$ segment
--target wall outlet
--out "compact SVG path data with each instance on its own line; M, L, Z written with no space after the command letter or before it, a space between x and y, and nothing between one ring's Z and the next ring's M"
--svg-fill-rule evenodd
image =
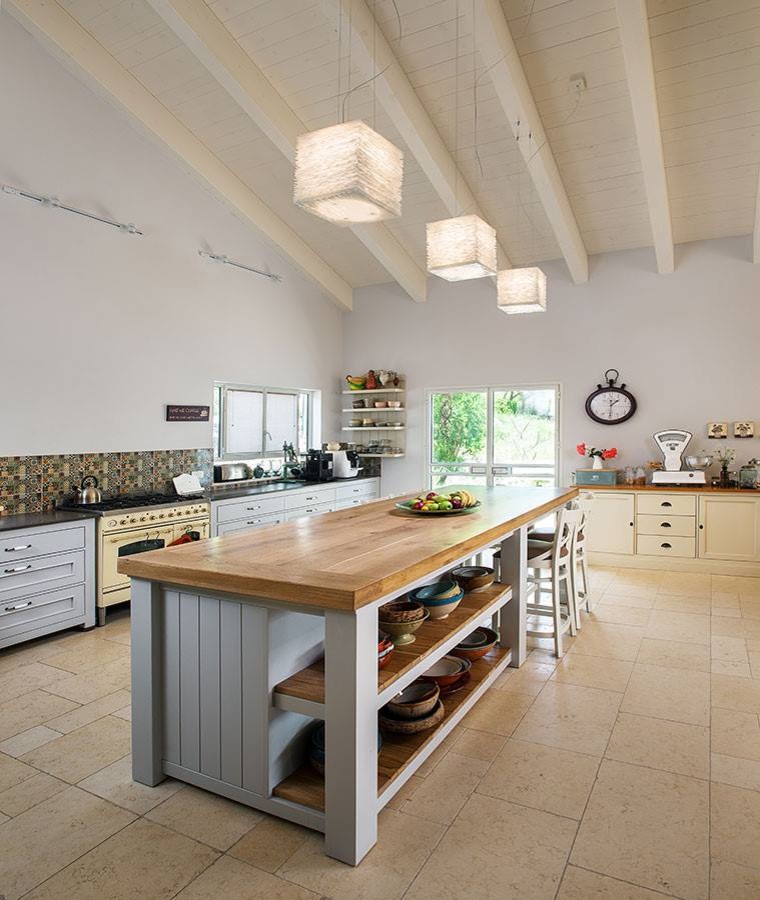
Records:
M571 76L570 81L570 89L571 93L580 93L586 90L587 84L585 76L581 74Z

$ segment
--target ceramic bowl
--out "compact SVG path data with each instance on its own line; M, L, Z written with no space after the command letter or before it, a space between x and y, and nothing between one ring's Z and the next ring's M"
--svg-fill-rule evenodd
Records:
M469 671L471 665L470 661L448 655L443 657L435 663L424 673L422 677L437 684L441 688L445 687L455 682L462 676L464 672Z
M389 663L395 649L395 645L391 642L390 646L385 650L381 653L378 654L378 669L381 670L385 668Z
M387 401L387 407L393 409L397 409L401 408L401 401Z
M374 402L374 407L378 409L384 409L388 408L388 401L380 400L378 400Z
M476 592L481 591L492 585L495 579L495 572L493 568L482 566L460 566L451 571L451 576L458 583L465 592Z
M455 596L461 592L461 587L452 579L447 579L412 590L409 595L409 598L423 603L431 599L441 600Z
M481 658L487 654L495 645L498 639L496 632L489 628L485 627L480 627L469 636L470 640L467 639L451 650L451 655L472 662Z
M352 401L352 407L355 409L364 409L366 405L364 399L360 399Z
M425 608L422 603L409 598L390 602L380 607L377 614L381 624L381 630L391 634L390 630L384 626L391 622L411 622L416 621L422 618L425 612Z
M390 634L395 646L401 646L409 644L416 640L414 634L421 626L430 614L425 610L422 617L415 621L381 622L383 629Z
M349 422L349 427L361 427L363 420L361 419L350 419Z
M421 681L415 681L392 699L386 706L385 711L389 713L396 718L405 719L417 719L428 715L435 707L439 698L440 690L437 684Z
M438 699L432 711L425 716L414 719L397 718L386 707L378 713L378 720L381 728L391 733L402 734L415 734L435 727L443 719L445 710L442 701Z

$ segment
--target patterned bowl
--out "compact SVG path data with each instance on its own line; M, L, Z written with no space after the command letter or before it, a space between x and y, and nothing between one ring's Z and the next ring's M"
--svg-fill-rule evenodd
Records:
M391 633L386 624L392 622L412 622L423 619L425 608L422 604L411 599L404 599L390 602L380 607L378 611L378 617L383 630L389 633Z

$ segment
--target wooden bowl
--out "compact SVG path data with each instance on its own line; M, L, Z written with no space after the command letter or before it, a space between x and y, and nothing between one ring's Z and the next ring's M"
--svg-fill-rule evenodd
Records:
M440 693L438 685L430 682L420 681L415 681L397 695L386 705L385 710L392 716L399 719L418 719L427 715L432 712L438 701Z
M422 625L429 615L428 611L423 609L423 616L415 621L405 621L395 622L381 621L382 628L390 635L395 646L401 646L412 643L417 639L413 635Z
M467 660L448 655L443 657L431 666L421 677L434 682L441 688L448 686L458 680L464 672L469 671L471 663Z
M385 627L388 623L411 622L423 619L425 612L425 607L419 602L408 599L404 599L391 602L380 607L378 611L378 617L382 630L388 633L391 633L389 628Z
M495 645L498 639L497 633L492 629L485 627L480 627L472 634L474 635L481 631L484 635L486 640L477 643L459 644L451 650L451 655L472 662L481 658L487 654Z
M493 584L495 579L495 573L493 568L482 566L460 566L451 571L451 576L458 583L465 592L476 592L484 590Z
M438 699L433 709L428 715L415 719L405 719L397 718L387 713L385 708L379 712L378 717L380 727L391 733L402 734L415 734L432 728L439 724L443 718L445 711L442 701Z

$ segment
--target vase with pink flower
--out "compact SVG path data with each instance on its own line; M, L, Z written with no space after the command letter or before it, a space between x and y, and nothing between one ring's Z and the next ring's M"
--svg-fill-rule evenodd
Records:
M618 452L617 448L604 448L588 447L586 443L582 442L576 446L577 453L592 460L592 468L597 470L604 469L604 461L617 458Z

